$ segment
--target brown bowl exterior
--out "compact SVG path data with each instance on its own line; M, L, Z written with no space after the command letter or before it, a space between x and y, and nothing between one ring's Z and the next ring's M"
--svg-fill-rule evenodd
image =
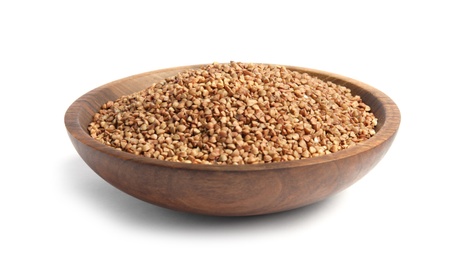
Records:
M381 159L389 149L397 133L400 122L400 112L395 103L384 93L364 83L339 75L321 71L291 66L284 66L290 69L308 73L321 79L345 86L351 89L352 93L360 95L378 119L377 134L368 140L350 148L331 154L313 158L295 161L250 165L200 165L162 161L119 151L98 142L89 135L87 128L93 116L105 102L116 99L121 96L142 90L154 83L191 68L198 68L202 65L194 65L147 72L115 81L92 90L75 101L67 110L65 116L65 124L70 138L79 155L102 178L119 189L135 197L159 206L179 211L218 216L238 216L259 215L284 211L308 205L320 201L345 189L367 174Z

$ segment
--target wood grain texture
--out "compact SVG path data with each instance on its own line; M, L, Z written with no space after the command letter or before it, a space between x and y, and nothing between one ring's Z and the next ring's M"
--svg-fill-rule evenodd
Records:
M389 149L397 133L400 122L400 112L395 103L384 93L364 83L339 75L327 72L291 66L285 66L289 69L308 73L321 79L345 86L351 89L352 93L360 95L378 119L377 134L370 139L353 147L328 155L296 161L240 166L228 165L200 165L162 161L126 153L101 144L90 137L87 127L95 113L103 103L148 87L153 83L190 68L197 68L201 65L194 65L153 71L132 76L112 82L92 90L76 100L65 113L65 125L72 143L83 160L102 178L117 188L135 197L159 206L175 210L201 214L223 216L241 216L265 214L294 209L320 201L345 189L367 174L381 159Z

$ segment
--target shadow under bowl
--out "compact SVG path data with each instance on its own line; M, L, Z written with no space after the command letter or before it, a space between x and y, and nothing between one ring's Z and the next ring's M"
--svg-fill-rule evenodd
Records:
M378 119L376 134L371 138L354 146L335 153L312 158L293 161L250 165L204 165L170 162L130 154L102 144L92 138L87 129L94 115L104 103L149 87L153 82L158 82L185 70L198 68L202 65L193 65L152 71L132 76L108 83L85 94L76 100L66 111L64 121L70 138L76 150L87 165L106 181L122 191L137 198L159 206L179 211L218 216L242 216L268 214L294 209L320 201L345 189L367 174L385 156L397 133L400 122L400 112L395 103L381 91L361 82L337 74L305 68L290 66L284 66L289 69L307 73L320 79L350 88L353 94L361 96L362 100L367 104Z

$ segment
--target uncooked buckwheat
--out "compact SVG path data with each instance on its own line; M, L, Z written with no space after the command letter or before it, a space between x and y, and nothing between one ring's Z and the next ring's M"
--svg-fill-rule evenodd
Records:
M131 153L161 160L201 164L250 164L288 161L313 157L333 153L350 147L373 136L377 119L359 96L352 95L350 89L330 82L325 82L306 73L292 71L282 66L261 64L247 64L236 62L225 64L214 63L197 69L184 71L151 86L141 91L104 104L99 112L95 114L88 128L91 136L103 144Z

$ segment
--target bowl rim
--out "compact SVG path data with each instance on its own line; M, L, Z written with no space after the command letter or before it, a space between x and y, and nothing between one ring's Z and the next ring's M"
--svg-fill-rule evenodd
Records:
M276 170L297 168L332 162L356 155L367 151L382 144L389 139L396 135L400 124L401 117L399 108L391 98L378 89L360 81L341 75L321 70L295 66L274 64L278 66L283 66L288 69L311 74L318 77L324 81L341 81L340 85L347 87L351 85L361 89L370 94L380 102L384 111L385 118L384 122L374 136L353 146L340 151L325 155L297 160L281 162L235 165L199 164L165 161L133 154L108 146L97 141L81 126L79 116L79 111L83 109L85 105L89 105L87 99L104 90L112 88L116 84L152 74L199 67L207 64L198 64L196 65L181 66L149 71L133 75L112 81L89 91L81 96L72 103L66 111L64 118L65 126L70 137L75 139L82 144L109 156L116 157L126 161L130 161L151 166L163 167L181 170L201 171L210 172L230 172L237 173L276 169Z

